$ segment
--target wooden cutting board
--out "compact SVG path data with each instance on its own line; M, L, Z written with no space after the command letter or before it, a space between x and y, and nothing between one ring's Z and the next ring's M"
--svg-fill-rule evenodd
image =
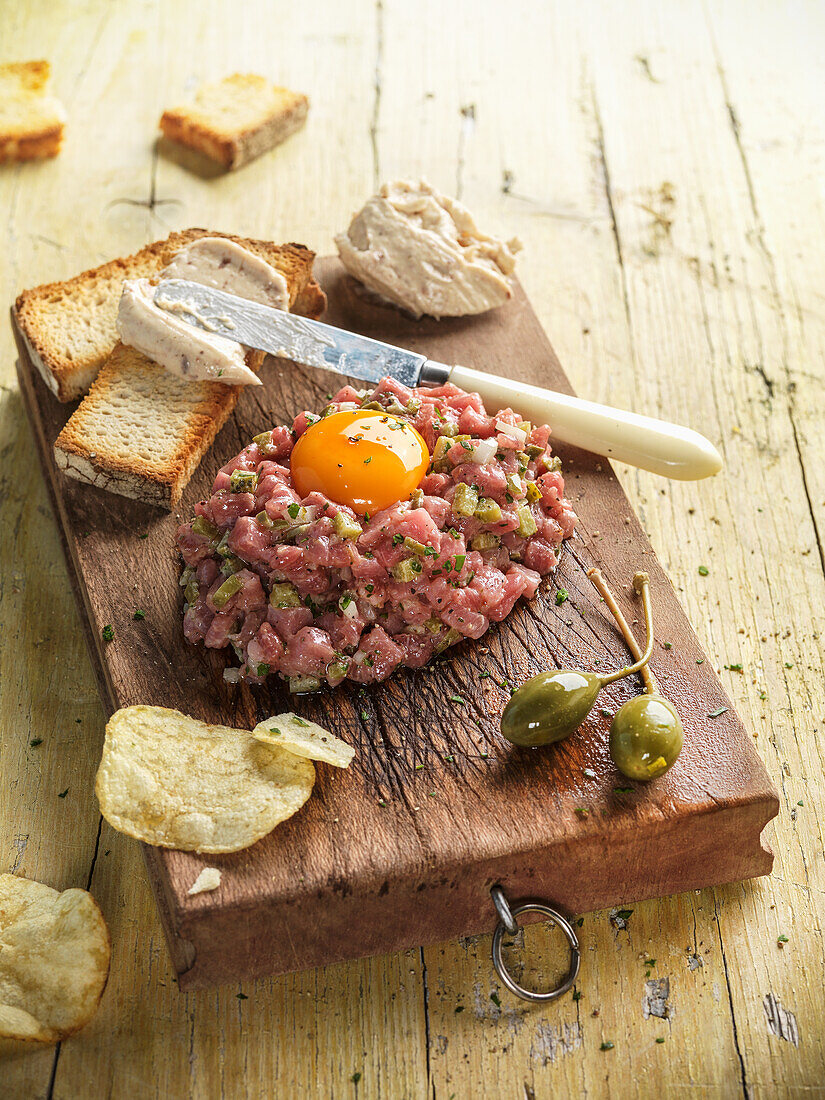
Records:
M367 690L353 685L314 697L291 698L283 688L230 687L221 678L227 657L184 642L174 536L179 518L68 479L54 467L52 444L73 408L56 403L33 367L18 333L20 381L58 522L105 709L140 703L173 707L208 721L250 728L270 714L290 708L327 726L357 748L348 772L319 765L315 792L300 812L254 847L229 856L205 856L145 847L146 861L181 988L186 989L328 963L491 930L495 923L489 887L501 882L510 898L543 897L570 914L769 873L774 858L759 836L778 809L777 794L714 671L715 660L701 648L608 462L571 448L560 447L568 493L581 520L577 537L567 543L557 575L479 641L460 644L430 668L403 671ZM686 735L684 751L670 773L647 785L630 783L614 769L607 750L608 717L598 712L565 743L542 750L519 750L500 738L499 717L513 685L549 667L602 668L626 663L628 651L584 574L592 563L603 568L631 622L639 612L627 586L639 567L650 572L658 638L652 666L681 713ZM364 299L334 259L315 265L330 302L325 321L430 355L569 392L571 387L521 288L507 306L479 318L416 322ZM298 410L321 408L341 381L331 374L270 360L261 388L247 390L187 489L179 516L188 519L195 501L207 495L217 469L265 427L290 422ZM187 889L207 864L224 872L219 890L190 898ZM600 696L600 707L611 711L640 688L635 681L619 681ZM567 589L570 599L557 607L556 588ZM114 625L114 641L101 640L105 624Z

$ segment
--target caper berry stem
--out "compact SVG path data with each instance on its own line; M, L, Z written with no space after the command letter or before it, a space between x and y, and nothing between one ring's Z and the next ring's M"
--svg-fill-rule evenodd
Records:
M644 654L639 646L600 569L591 567L587 575L615 618L624 639L636 663L604 678L604 683L607 684L637 671L641 674L646 690L650 694L660 694L658 682L648 664L653 649L654 637L652 610L649 588L649 575L645 572L636 572L633 581L635 591L642 596L645 617L646 639L646 646Z

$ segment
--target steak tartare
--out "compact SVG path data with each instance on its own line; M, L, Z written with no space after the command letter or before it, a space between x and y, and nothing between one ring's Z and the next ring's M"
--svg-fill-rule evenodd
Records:
M463 638L480 639L492 621L504 620L520 596L533 597L541 580L558 562L562 540L573 533L576 518L565 495L560 463L548 448L549 428L524 422L509 408L489 416L479 396L452 386L410 389L385 377L374 390L361 392L345 385L320 415L302 411L291 424L264 432L218 472L210 498L197 504L194 519L178 528L177 543L185 564L180 583L185 592L184 631L187 640L214 648L232 646L242 666L225 670L226 680L260 683L273 673L288 679L292 692L310 691L348 679L363 683L383 680L399 666L419 667ZM419 486L406 498L372 514L360 514L314 490L302 499L295 487L288 462L295 443L312 424L335 413L368 408L417 430L429 449L431 459Z

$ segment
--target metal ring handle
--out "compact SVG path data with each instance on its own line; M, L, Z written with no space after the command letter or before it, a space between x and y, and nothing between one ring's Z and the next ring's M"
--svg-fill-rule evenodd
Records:
M578 939L570 922L556 910L542 902L527 902L511 910L501 887L496 885L490 892L500 920L493 934L492 947L492 960L496 971L507 988L515 995L525 1000L536 1003L545 1003L560 997L572 987L579 973L581 956ZM502 956L502 942L505 932L513 936L519 928L515 918L526 912L541 913L562 930L569 944L571 961L567 975L559 986L549 992L538 992L526 989L517 983L506 968Z

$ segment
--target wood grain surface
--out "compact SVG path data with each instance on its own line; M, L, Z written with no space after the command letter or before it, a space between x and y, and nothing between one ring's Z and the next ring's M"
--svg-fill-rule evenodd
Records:
M42 383L18 331L19 378L62 533L75 589L107 711L138 703L171 706L211 723L249 727L290 707L354 744L357 758L346 772L320 767L314 796L302 812L247 851L220 857L147 848L145 853L181 989L301 969L483 931L491 926L490 888L498 881L512 898L541 897L570 914L769 873L773 856L760 845L760 832L779 807L775 791L655 557L608 462L570 447L558 450L580 525L555 576L478 642L466 642L423 670L403 670L384 683L293 698L275 676L262 688L227 685L221 676L228 656L186 643L182 631L182 597L174 539L178 524L210 490L216 471L261 431L292 420L302 409L319 410L344 380L329 373L270 358L262 374L263 386L247 390L185 491L179 517L68 478L54 466L53 444L68 414ZM639 686L625 679L606 688L582 731L545 752L515 748L501 738L498 723L511 689L546 668L617 668L630 661L621 636L584 573L596 563L621 596L625 616L636 621L630 579L639 567L651 573L658 644L652 668L683 718L687 746L665 777L646 785L630 782L613 766L606 747L610 716ZM520 287L508 305L478 318L412 321L393 309L369 303L335 258L316 262L316 275L329 299L326 322L426 354L435 361L456 362L569 392L569 383ZM222 868L221 889L191 899L187 890L207 865ZM558 606L559 589L570 595Z
M173 978L138 845L102 826L91 794L105 720L15 375L12 330L0 324L0 508L5 539L0 562L0 830L4 867L59 887L90 886L114 935L113 968L101 1010L88 1028L68 1042L2 1067L2 1092L12 1097L268 1097L276 1087L307 1096L500 1098L698 1096L820 1096L825 1075L825 964L824 621L823 300L825 282L822 94L825 18L821 4L628 0L623 5L466 2L316 0L311 11L279 1L222 2L29 0L0 6L2 59L49 58L69 117L65 147L56 161L0 171L0 291L8 304L23 287L66 276L190 224L221 225L247 235L304 240L321 253L380 179L420 173L466 200L484 227L523 238L519 276L578 393L698 426L725 452L726 473L703 485L675 484L621 468L619 479L780 792L781 813L767 832L777 857L770 878L636 904L624 928L610 910L588 915L579 931L587 964L575 999L535 1008L511 1000L489 970L489 935L207 992L180 993ZM308 126L279 150L231 176L210 176L153 140L161 110L201 81L238 70L259 71L311 95ZM559 961L553 934L536 925L526 933L525 980L548 984Z

